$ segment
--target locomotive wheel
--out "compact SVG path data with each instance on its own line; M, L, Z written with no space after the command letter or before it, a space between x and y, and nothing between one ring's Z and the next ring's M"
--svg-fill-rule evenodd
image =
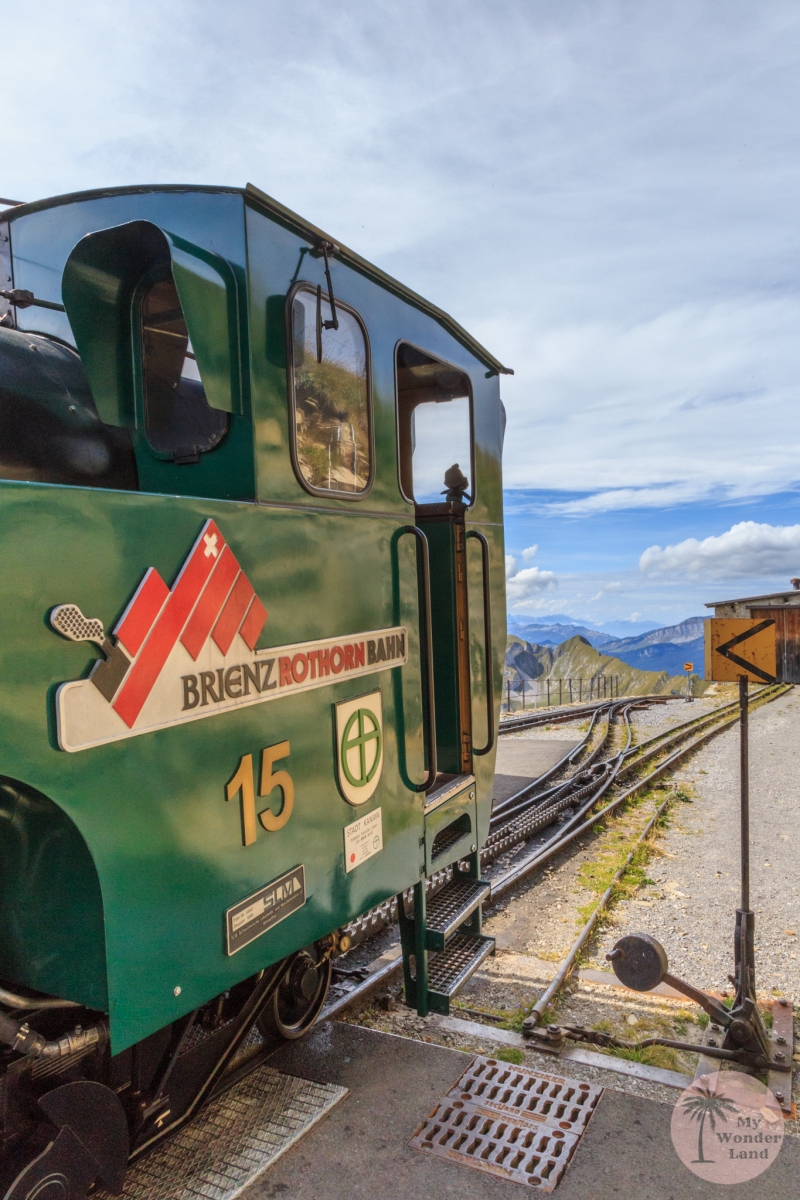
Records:
M21 1171L5 1193L3 1200L82 1200L98 1173L98 1166L69 1128L65 1126L48 1146Z
M123 1107L117 1095L106 1087L94 1081L78 1080L56 1088L39 1099L39 1106L59 1132L47 1146L20 1171L3 1195L3 1200L83 1200L90 1186L97 1180L117 1195L122 1191L129 1146L127 1123ZM40 1133L47 1127L39 1126Z
M278 1036L283 1039L292 1040L302 1037L312 1026L323 1006L332 977L332 962L312 946L301 951L294 956L280 982L276 991L257 1021L260 1032L267 1038Z

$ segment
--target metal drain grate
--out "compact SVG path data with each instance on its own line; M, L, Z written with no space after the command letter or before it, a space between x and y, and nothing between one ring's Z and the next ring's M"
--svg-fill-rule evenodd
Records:
M128 1169L124 1187L125 1200L232 1200L281 1156L348 1093L348 1089L336 1085L320 1084L285 1075L265 1066L252 1071L245 1079L205 1107L198 1116L169 1140L157 1146ZM97 1192L96 1196L109 1199L108 1193Z
M479 1055L410 1140L409 1145L547 1192L552 1191L560 1180L597 1104L603 1088L512 1066Z
M564 1130L584 1130L602 1091L600 1086L568 1080L553 1075L530 1071L482 1057L477 1057L449 1094L499 1113L523 1117L534 1122L546 1122Z
M428 1150L438 1155L469 1164L520 1183L529 1184L550 1192L561 1177L580 1135L567 1133L546 1125L532 1126L513 1118L491 1116L475 1105L459 1100L445 1100L430 1116L408 1144L413 1147Z

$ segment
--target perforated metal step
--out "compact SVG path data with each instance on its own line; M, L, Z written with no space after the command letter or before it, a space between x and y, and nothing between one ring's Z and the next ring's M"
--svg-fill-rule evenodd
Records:
M333 1084L320 1084L289 1076L262 1065L221 1096L211 1101L192 1121L170 1139L152 1149L128 1169L124 1190L125 1200L232 1200L259 1176L347 1094L349 1089ZM113 1200L109 1192L101 1189L94 1194L97 1200Z
M427 940L428 948L433 951L443 951L450 939L458 929L480 906L490 893L490 886L487 882L460 876L457 871L453 880L442 889L429 901L426 920Z
M428 996L429 1006L432 1011L448 1015L450 1010L450 1000L463 986L495 948L495 939L486 936L459 932L452 937L443 951L428 957Z

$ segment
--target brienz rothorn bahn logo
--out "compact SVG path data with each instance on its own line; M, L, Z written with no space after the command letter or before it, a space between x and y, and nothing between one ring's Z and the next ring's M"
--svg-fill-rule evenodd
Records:
M334 683L346 676L362 676L407 662L406 628L399 627L259 649L255 648L267 621L268 612L215 521L207 520L170 589L155 568L149 568L109 636L99 618L86 618L76 604L59 604L48 615L54 630L71 641L96 643L102 654L87 678L65 683L58 689L56 703L59 746L66 751L76 751Z

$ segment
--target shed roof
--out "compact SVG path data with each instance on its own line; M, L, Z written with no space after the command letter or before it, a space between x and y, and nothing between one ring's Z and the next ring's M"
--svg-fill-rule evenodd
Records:
M731 604L759 604L770 605L791 604L800 605L800 590L793 589L789 591L746 597L739 597L727 600L706 603L705 607L711 608Z

